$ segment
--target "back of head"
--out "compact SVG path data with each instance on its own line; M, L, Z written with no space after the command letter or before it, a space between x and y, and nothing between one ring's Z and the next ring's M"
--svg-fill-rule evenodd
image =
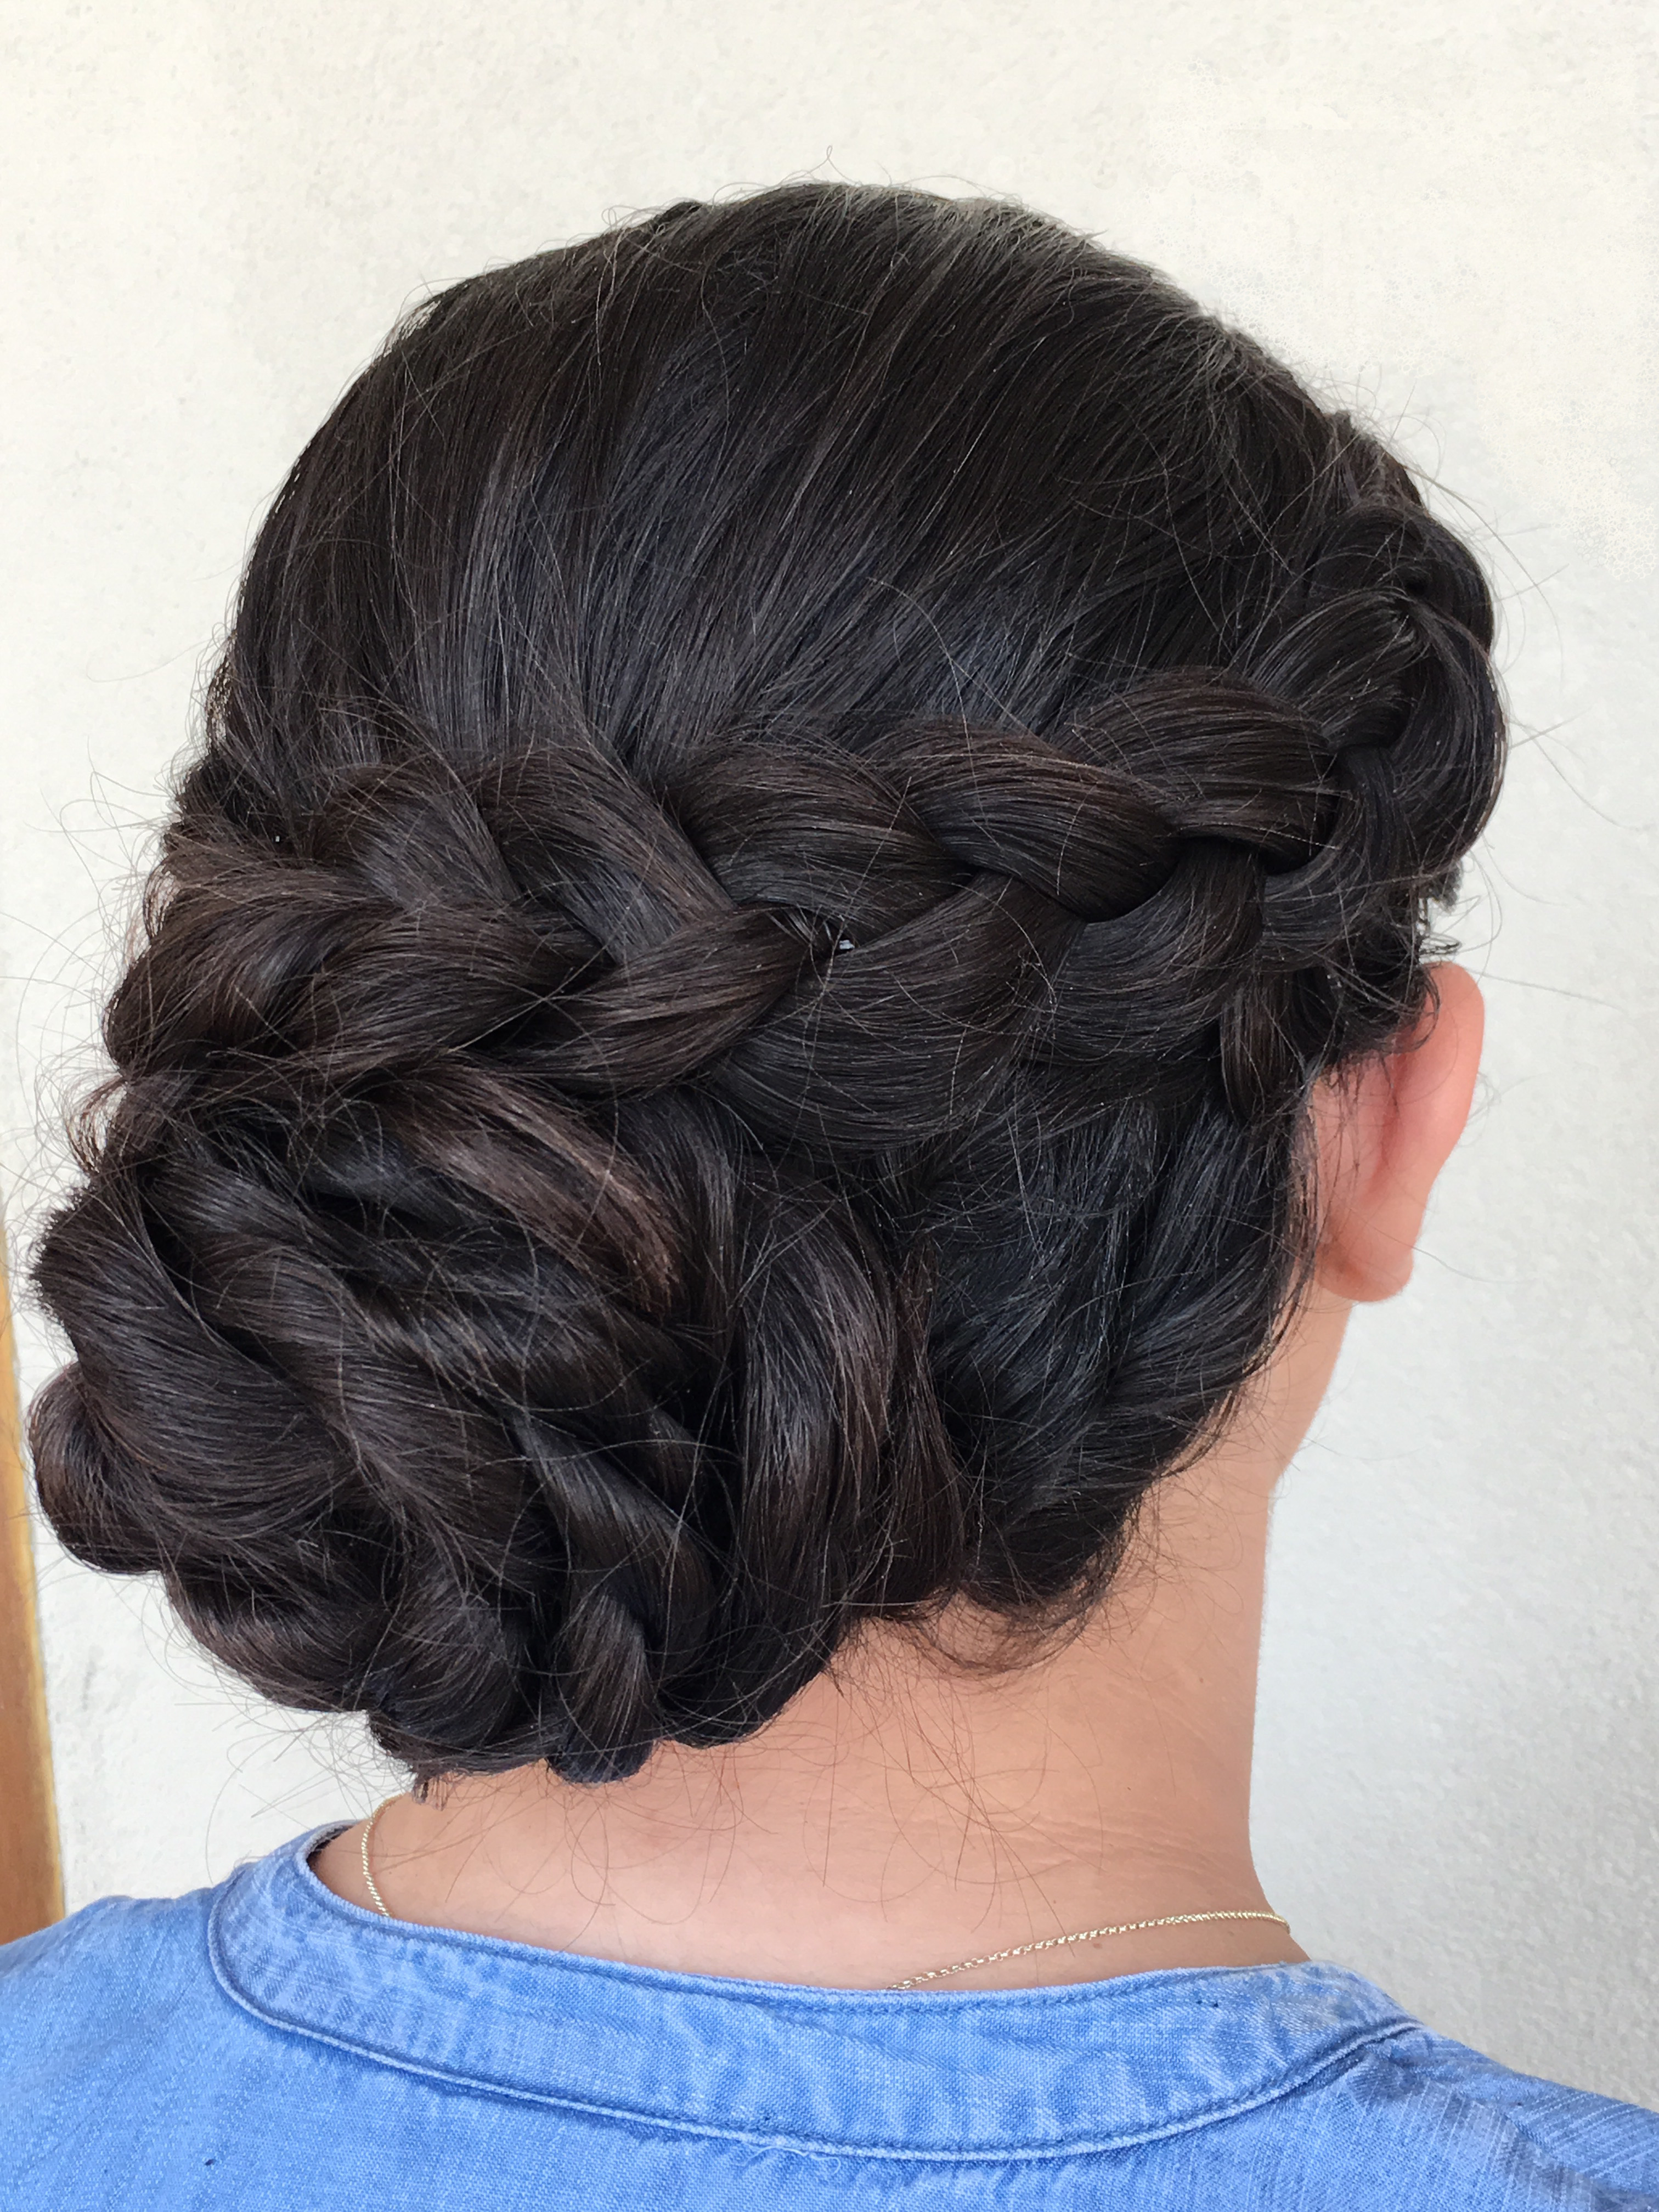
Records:
M1013 208L807 185L662 216L455 286L410 318L316 434L263 526L146 906L144 940L106 1016L115 1074L83 1126L83 1184L43 1240L37 1279L76 1357L37 1400L32 1432L44 1505L70 1549L100 1567L159 1573L197 1636L279 1700L368 1713L379 1740L424 1775L542 1760L578 1780L625 1775L663 1738L709 1745L759 1727L867 1620L921 1620L954 1598L1020 1623L1069 1618L1100 1594L1148 1487L1209 1441L1271 1346L1309 1253L1305 1109L1318 1076L1381 1047L1422 1008L1429 921L1494 799L1502 755L1485 585L1395 459L1155 276Z

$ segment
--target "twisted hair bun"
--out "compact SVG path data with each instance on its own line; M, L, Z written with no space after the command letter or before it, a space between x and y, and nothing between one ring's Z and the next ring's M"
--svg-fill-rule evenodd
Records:
M84 1182L44 1237L37 1281L76 1353L33 1412L40 1494L65 1543L100 1567L159 1573L195 1634L275 1698L355 1710L421 1775L538 1760L580 1780L626 1775L663 1739L715 1744L763 1724L864 1620L917 1616L959 1595L1012 1619L1053 1620L1098 1595L1147 1487L1209 1439L1272 1345L1308 1251L1303 1125L1315 1078L1384 1043L1423 1006L1426 932L1496 794L1503 746L1483 580L1393 459L1155 276L1021 211L883 191L800 186L662 216L455 287L409 319L312 441L264 526L106 1037L116 1072L83 1127Z

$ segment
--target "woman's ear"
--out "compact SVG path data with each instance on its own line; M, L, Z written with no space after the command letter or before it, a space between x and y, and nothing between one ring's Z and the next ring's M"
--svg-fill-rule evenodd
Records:
M1407 1284L1430 1191L1467 1122L1480 1054L1485 1012L1478 985L1461 966L1443 963L1431 969L1432 998L1421 1022L1383 1055L1319 1085L1313 1106L1317 1139L1321 1232L1315 1279L1323 1289L1346 1301L1371 1302L1392 1297Z

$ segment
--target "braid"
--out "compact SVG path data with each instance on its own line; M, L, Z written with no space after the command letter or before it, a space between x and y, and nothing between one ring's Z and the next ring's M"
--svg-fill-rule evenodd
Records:
M365 517L414 574L375 380L444 386L456 329L475 368L525 324L532 287L467 286L418 322L348 399L284 492L252 568L147 907L144 940L107 1013L111 1084L82 1139L87 1180L44 1240L37 1277L77 1358L36 1401L33 1434L43 1503L79 1556L119 1572L158 1571L194 1631L275 1697L309 1708L363 1709L381 1742L422 1774L545 1761L597 1781L632 1771L663 1738L709 1744L763 1723L868 1619L912 1617L959 1595L1011 1616L1049 1620L1097 1595L1150 1485L1204 1445L1270 1348L1307 1256L1302 1122L1322 1071L1380 1047L1421 1008L1431 902L1447 897L1497 789L1500 726L1480 572L1407 478L1343 420L1147 276L1003 211L812 189L773 197L776 221L812 229L833 200L803 315L895 211L924 239L969 238L982 295L1042 266L1106 329L1159 334L1164 374L1221 380L1245 432L1279 441L1270 514L1171 443L1168 488L1111 559L1085 526L1054 543L1063 511L1052 437L1029 467L954 491L952 541L935 506L862 495L928 574L936 622L1025 630L985 713L851 642L872 564L854 530L842 558L856 441L831 450L826 398L794 496L821 592L816 626L772 614L771 659L704 630L682 732L632 732L617 623L649 632L643 572L613 550L603 609L570 583L596 483L617 534L662 535L646 367L627 428L599 422L562 525L544 466L526 481L524 587L485 626L520 641L457 695L477 574L415 608L395 654L326 570L357 468ZM614 313L655 286L662 358L694 395L698 371L675 316L753 313L741 210L672 211L612 268ZM580 249L546 265L557 312L517 383L501 360L475 415L562 371L549 332L585 327ZM762 622L763 567L719 589ZM1091 386L1108 460L1124 397ZM1159 565L1173 530L1192 539L1178 578Z

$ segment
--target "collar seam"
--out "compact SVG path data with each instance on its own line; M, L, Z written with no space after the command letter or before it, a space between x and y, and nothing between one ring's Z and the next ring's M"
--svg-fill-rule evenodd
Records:
M208 1919L207 1949L215 1978L231 2002L274 2031L300 2035L356 2057L462 2092L495 2096L577 2112L590 2118L802 2154L933 2164L1025 2164L1109 2154L1221 2123L1290 2096L1378 2044L1415 2031L1418 2022L1402 2018L1360 2030L1296 2074L1229 2105L1196 2112L1165 2124L1116 2136L1092 2136L1049 2144L924 2148L740 2128L617 2106L553 2089L533 2089L431 2064L270 2012L238 1985L222 1952L216 1910Z

